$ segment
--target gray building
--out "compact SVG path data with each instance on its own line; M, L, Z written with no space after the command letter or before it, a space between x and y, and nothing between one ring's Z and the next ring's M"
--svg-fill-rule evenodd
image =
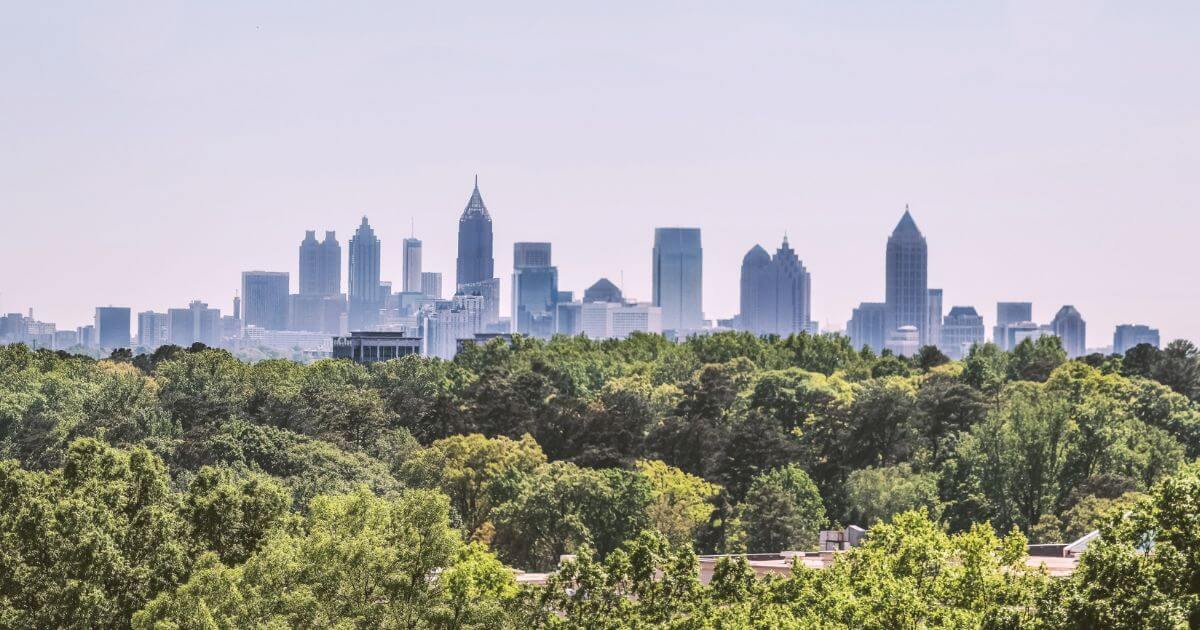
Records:
M242 273L242 287L241 291L244 313L243 321L245 326L256 326L266 330L287 330L289 312L288 308L290 288L290 275L286 272L248 271Z
M490 280L494 278L493 238L492 221L480 193L476 176L474 190L459 220L456 287Z
M442 274L439 272L425 272L423 271L421 275L421 292L431 299L442 299Z
M336 295L341 293L341 250L334 231L326 231L324 240L320 242L316 240L315 231L306 231L306 235L299 248L299 285L298 290L300 295Z
M415 238L405 238L402 243L403 251L403 277L402 288L404 292L423 292L422 267L422 242Z
M288 311L288 329L296 331L322 332L332 334L341 334L342 317L346 312L346 301L344 295L313 295L298 294L290 296Z
M883 349L887 340L885 324L886 316L886 304L877 302L864 302L853 310L851 319L847 323L847 335L856 350L865 346L877 353Z
M623 303L623 295L620 289L616 285L606 278L601 278L585 290L582 301L585 303L604 302L617 303Z
M188 347L195 343L201 343L211 347L217 347L221 344L223 331L220 310L209 308L206 303L199 301L192 301L187 308L168 309L168 337L170 343L183 347Z
M99 347L107 349L130 348L131 334L131 309L127 307L97 307L95 311L95 321L96 343Z
M512 282L512 312L511 323L513 332L544 338L552 337L556 330L555 319L558 300L557 268L552 265L550 243L519 242L514 244L514 266Z
M906 206L904 213L887 242L886 255L886 314L885 327L889 334L902 326L910 325L917 328L919 345L926 345L928 334L928 253L926 239L919 230Z
M1013 325L1020 324L1024 325L1032 321L1032 302L998 302L996 321L993 331L993 342L1002 349L1011 350L1012 346L1008 345L1009 334L1007 328Z
M943 318L943 290L932 288L928 290L928 316L929 328L926 341L926 345L940 346L942 322Z
M737 319L738 328L760 335L772 334L783 336L811 330L811 276L789 245L785 235L782 244L772 259L760 245L755 245L743 258L740 283L740 313Z
M662 325L664 330L681 331L693 330L705 327L702 304L702 258L701 233L699 228L656 228L652 258L652 278L653 304L662 308Z
M985 343L985 329L983 319L972 306L954 306L945 317L941 327L941 343L939 347L946 355L953 359L963 359L973 345Z
M1141 344L1148 344L1156 348L1160 347L1160 339L1159 330L1145 325L1122 324L1116 327L1113 342L1113 353L1123 355L1129 350Z
M406 336L404 333L356 331L347 336L334 337L332 345L332 357L336 359L349 359L357 363L366 364L420 354L423 340L419 337Z
M377 325L380 310L383 306L383 291L380 280L380 261L381 243L368 223L368 219L364 216L361 223L349 243L349 266L348 281L349 296L348 323L351 331L359 331L370 330Z
M1067 353L1068 357L1073 358L1086 355L1086 323L1077 309L1071 305L1064 305L1056 314L1050 325L1054 333L1062 340L1062 344Z
M452 299L456 299L460 296L477 296L482 298L481 307L481 322L485 328L499 322L500 281L497 277L491 279L460 285L458 291Z
M138 346L149 350L153 350L167 343L169 338L169 314L150 311L138 312L137 325L137 332Z

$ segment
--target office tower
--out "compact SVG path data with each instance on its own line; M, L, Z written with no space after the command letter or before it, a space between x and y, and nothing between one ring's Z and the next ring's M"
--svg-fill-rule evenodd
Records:
M422 272L421 277L421 292L428 298L437 300L442 298L442 274L439 272Z
M601 278L583 292L583 303L602 302L623 303L623 296L621 290L607 278Z
M66 330L64 331L56 331L54 337L54 350L66 350L79 344L79 335L77 330Z
M772 259L762 247L757 245L749 251L743 259L740 287L741 312L737 320L739 328L760 335L771 334L785 336L809 330L811 319L811 282L809 273L789 245L785 235L782 244Z
M289 296L287 329L297 331L320 332L338 335L341 331L341 320L346 311L346 302L343 295L309 295L298 294Z
M953 359L960 359L966 356L972 346L983 343L985 339L985 331L983 318L979 315L974 307L968 306L954 306L945 317L941 329L941 343L939 347L946 355Z
M479 192L477 176L474 190L460 218L458 237L458 249L456 286L488 281L494 277L492 221Z
M662 308L662 324L665 330L686 331L705 327L702 305L702 258L701 233L699 228L656 228L654 241L652 270L653 304Z
M220 345L222 338L222 327L220 310L208 308L207 304L198 300L190 302L187 308L176 308L168 310L168 337L170 343L186 348L195 343L201 343L210 347L216 347Z
M499 321L500 283L499 278L494 278L460 285L454 299L460 296L478 296L482 298L481 312L482 324L485 328Z
M1032 323L1032 304L1028 302L998 302L996 323L993 329L993 342L1002 349L1011 350L1012 346L1007 345L1009 335L1006 329L1011 325Z
M551 243L518 242L514 244L514 258L512 286L512 331L536 337L549 338L555 333L555 316L558 299L557 280L557 268L551 264Z
M1056 314L1050 325L1054 333L1060 338L1069 358L1083 356L1086 352L1086 323L1077 309L1071 305L1064 305Z
M267 330L283 330L287 328L290 281L289 272L249 271L243 272L241 294L244 301L244 326L255 326Z
M95 311L95 326L97 345L102 348L107 349L130 348L131 309L127 307L110 307L97 307Z
M457 354L458 340L471 338L482 329L483 296L458 294L450 301L438 301L432 307L423 310L421 320L421 336L424 344L423 355L450 360Z
M1114 333L1113 350L1115 354L1123 355L1129 350L1141 344L1148 344L1156 348L1160 346L1160 338L1158 330L1145 325L1122 324L1117 326Z
M306 231L306 235L299 248L299 286L298 290L300 295L340 295L341 263L341 250L334 231L326 231L324 240L320 242L316 240L315 231Z
M920 344L924 345L928 332L928 321L927 244L906 206L904 213L887 242L886 255L886 314L885 327L889 334L901 326L912 325L918 329Z
M575 336L581 334L582 330L582 309L583 303L571 301L560 301L556 306L556 333L568 336Z
M364 216L361 223L349 243L349 300L348 323L351 331L371 330L377 323L380 309L383 305L380 277L380 259L381 243L368 223L368 219Z
M422 242L415 238L407 238L402 241L403 253L403 279L402 286L404 292L422 292Z
M847 335L850 339L852 346L857 350L866 347L877 353L884 348L886 340L886 304L874 302L864 302L853 310L851 319L847 322Z
M96 346L96 327L93 325L87 325L76 328L78 344L85 348L92 348Z
M610 330L612 338L623 339L635 332L639 332L657 334L662 332L662 312L661 308L648 303L626 304L622 303L618 308L609 310L608 314L611 319Z
M920 340L919 331L916 326L908 325L903 325L889 332L885 341L884 348L895 355L903 357L914 357L919 351L920 347Z
M240 296L235 295L233 299L233 307L232 318L240 320L241 318L241 300Z
M10 313L0 318L0 342L5 343L18 343L24 341L25 329L24 316L20 313Z
M942 322L943 316L943 289L928 289L928 313L927 320L929 324L929 329L925 345L940 346Z
M138 346L151 351L169 342L169 314L150 311L138 313L137 326Z

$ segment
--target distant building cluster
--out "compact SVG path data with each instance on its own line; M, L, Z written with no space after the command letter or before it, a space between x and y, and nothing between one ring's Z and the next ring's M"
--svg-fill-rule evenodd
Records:
M297 293L293 293L289 271L244 271L229 315L198 299L178 308L132 314L129 307L97 306L92 324L59 332L53 323L35 321L32 312L0 315L0 343L23 343L42 348L133 348L149 351L165 344L267 349L303 358L342 357L366 363L415 354L451 359L465 345L517 334L541 338L557 335L583 335L595 339L622 339L639 332L662 333L677 339L725 328L778 336L819 332L812 313L812 275L785 235L774 254L756 244L741 259L739 313L714 325L703 311L703 247L699 227L659 227L654 232L651 269L652 295L648 302L629 298L609 278L600 278L577 299L574 292L561 289L549 242L514 242L510 312L500 315L501 280L495 274L492 219L476 181L458 223L458 246L454 284L443 288L443 274L424 269L422 241L413 235L402 240L402 275L398 290L381 276L381 241L365 216L348 241L345 276L342 249L334 231L307 231L299 244ZM942 288L929 288L929 245L907 207L886 242L884 301L863 302L853 309L845 331L854 347L912 357L924 346L935 346L951 358L960 359L988 338L984 318L972 305L954 305L944 311ZM1071 358L1087 353L1085 319L1073 305L1063 305L1049 323L1034 322L1031 302L998 302L990 340L1005 351L1044 335L1056 335ZM1159 345L1159 331L1146 325L1124 324L1116 327L1111 350L1119 355L1140 344Z

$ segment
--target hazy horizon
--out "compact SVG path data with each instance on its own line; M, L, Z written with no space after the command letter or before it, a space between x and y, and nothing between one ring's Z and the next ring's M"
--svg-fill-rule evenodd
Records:
M8 238L0 252L0 312L27 311L67 329L90 322L96 305L162 311L200 298L227 314L243 270L289 271L296 291L297 250L306 230L335 230L345 256L349 237L364 214L382 241L382 278L401 286L401 240L414 232L423 242L424 270L442 272L444 293L452 290L457 223L476 174L494 224L496 270L507 316L513 241L550 241L562 289L577 294L603 275L624 288L627 297L648 300L654 227L693 226L703 229L705 316L714 320L736 314L741 257L756 243L773 253L785 234L812 275L813 317L824 326L842 327L859 301L883 301L885 241L907 204L929 244L929 286L944 289L944 309L971 304L984 316L989 340L997 301L1033 301L1035 319L1046 324L1061 305L1074 304L1088 322L1088 347L1108 346L1116 323L1157 326L1164 339L1200 339L1200 291L1192 276L1200 213L1195 184L1200 160L1200 40L1194 36L1200 5L1173 1L1150 6L1028 2L824 5L655 3L626 6L571 6L550 2L450 7L366 2L334 9L271 1L251 6L111 3L9 6L0 16L0 143L0 209Z

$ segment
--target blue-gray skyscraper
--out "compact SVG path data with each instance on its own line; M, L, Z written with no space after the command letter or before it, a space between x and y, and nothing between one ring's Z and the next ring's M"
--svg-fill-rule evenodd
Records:
M862 302L857 308L853 309L851 318L847 323L847 335L850 339L853 347L857 350L865 346L878 353L884 348L887 336L885 330L886 304L875 302Z
M471 196L460 218L458 237L458 251L456 285L459 286L492 280L494 276L492 221L480 193L476 176L475 185Z
M127 307L110 307L97 307L95 313L95 328L98 346L105 349L130 348L131 316L131 309Z
M555 318L558 299L557 278L557 268L551 265L551 243L540 243L519 242L514 244L514 256L512 318L512 331L534 336L547 338L555 334Z
M1086 323L1083 319L1081 314L1073 305L1064 305L1056 314L1050 325L1055 335L1060 338L1069 358L1083 356L1086 352Z
M247 271L242 274L242 295L244 311L244 325L255 326L268 330L286 330L288 325L288 309L290 282L290 275L286 272Z
M1115 330L1112 351L1116 354L1123 355L1129 350L1141 344L1148 344L1156 348L1160 346L1160 339L1159 330L1145 325L1122 324L1117 326Z
M945 317L940 329L941 343L939 347L947 356L953 359L961 359L965 357L973 345L984 343L985 337L984 321L973 306L954 306Z
M656 228L653 252L652 278L653 304L662 309L662 326L664 330L684 331L704 327L702 303L702 258L701 233L699 228Z
M887 242L886 257L886 316L885 320L886 334L890 334L901 326L912 325L918 329L921 345L927 344L929 310L928 306L927 245L926 240L917 227L906 205L905 212Z
M382 292L380 282L380 259L381 243L368 223L368 219L364 216L361 223L349 243L349 272L348 277L349 303L348 324L351 331L363 331L373 329L378 322L380 309L383 305Z
M809 273L789 245L785 236L773 259L758 244L744 256L741 272L741 310L737 321L739 328L761 335L766 334L786 335L812 330L811 317L811 281Z
M334 231L326 231L323 241L317 242L314 231L306 231L306 235L299 248L299 284L298 291L300 295L340 295L341 263L341 250Z

